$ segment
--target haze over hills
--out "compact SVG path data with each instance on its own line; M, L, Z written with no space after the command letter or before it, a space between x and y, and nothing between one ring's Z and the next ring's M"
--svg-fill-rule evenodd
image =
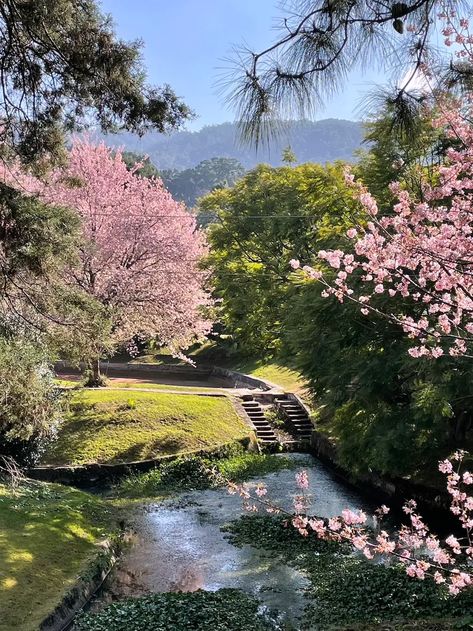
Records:
M281 157L284 148L290 145L298 162L314 162L323 163L339 159L352 161L355 151L361 147L363 136L363 125L359 122L335 119L328 119L315 122L305 120L288 123L280 136L270 141L269 145L255 150L253 146L243 145L239 140L236 123L229 123L207 126L196 132L182 131L168 136L150 132L141 138L129 133L105 136L106 143L111 146L124 146L127 150L148 155L159 170L168 169L175 169L179 170L191 168L205 160L217 157L235 158L247 169L251 168L262 162L277 166L281 165Z

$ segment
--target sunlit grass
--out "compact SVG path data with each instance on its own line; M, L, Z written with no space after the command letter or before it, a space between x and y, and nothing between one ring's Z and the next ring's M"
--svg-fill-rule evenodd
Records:
M0 631L37 631L40 622L58 605L62 597L73 584L97 552L97 542L105 537L111 527L112 517L107 507L97 498L68 487L37 483L14 490L0 484Z
M211 447L248 436L249 428L236 413L230 401L224 397L209 397L192 395L99 389L71 391L70 410L59 430L58 438L49 446L41 461L46 464L81 464L93 462L127 462Z

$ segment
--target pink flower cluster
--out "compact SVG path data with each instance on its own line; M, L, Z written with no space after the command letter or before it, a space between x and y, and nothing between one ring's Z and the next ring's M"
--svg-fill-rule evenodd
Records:
M341 302L347 299L357 301L364 316L374 312L381 313L399 324L408 336L417 342L408 352L414 357L440 357L447 352L452 356L465 355L473 338L473 126L462 117L458 110L451 110L437 121L460 147L448 149L446 163L438 169L438 184L434 186L424 183L422 202L415 198L397 182L391 183L391 189L397 200L392 214L380 217L376 201L366 188L347 173L346 180L353 188L366 213L366 224L348 229L347 235L353 242L354 254L345 252L340 249L319 251L318 256L337 272L335 279L328 281L318 269L302 268L310 277L320 279L324 285L323 296L335 295ZM415 318L402 312L378 309L376 297L382 295L391 298L409 298L420 306L419 316ZM350 278L355 272L366 289L356 292Z
M409 521L392 535L380 527L381 521L389 512L389 508L383 504L373 515L374 530L367 527L368 521L367 515L361 510L344 509L341 515L327 519L322 519L308 514L310 496L305 493L309 487L307 471L296 473L296 483L302 494L295 495L293 502L294 512L290 513L268 500L266 487L260 484L256 486L254 499L249 485L229 484L229 492L241 496L246 510L256 512L261 504L268 513L286 513L292 524L302 536L307 537L311 534L323 539L339 542L349 542L369 560L381 555L393 558L403 565L408 576L421 580L430 577L438 584L446 584L450 595L456 595L463 589L473 586L473 576L468 569L473 562L473 496L468 494L468 487L473 485L473 475L468 471L459 473L466 452L457 451L452 457L439 463L439 470L447 476L447 490L451 498L451 512L458 518L463 536L450 535L442 543L429 529L417 511L417 503L413 500L406 502L403 509Z
M0 179L30 195L37 195L44 203L65 205L76 211L81 219L84 240L80 253L80 260L69 269L68 280L108 307L113 323L115 343L126 343L136 335L144 338L157 337L176 351L203 337L210 329L210 324L202 315L202 307L211 304L204 286L204 277L198 263L207 250L204 235L197 229L195 217L181 204L175 201L159 179L138 177L136 169L129 171L119 151L113 151L102 143L95 145L86 140L75 139L65 167L49 173L47 181L31 176L18 164L0 164Z

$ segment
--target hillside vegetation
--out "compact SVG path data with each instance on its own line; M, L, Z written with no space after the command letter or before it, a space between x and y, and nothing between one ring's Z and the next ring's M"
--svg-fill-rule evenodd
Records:
M274 166L281 166L283 149L290 145L298 161L323 163L336 160L353 160L355 151L361 147L363 131L362 124L354 121L334 119L315 121L299 121L288 124L277 137L257 150L240 142L237 126L234 122L207 126L196 132L184 131L166 135L147 133L141 138L129 133L105 136L108 146L123 147L130 151L148 155L154 165L159 169L174 169L181 170L193 167L205 160L220 157L237 159L247 170L261 163L268 163Z

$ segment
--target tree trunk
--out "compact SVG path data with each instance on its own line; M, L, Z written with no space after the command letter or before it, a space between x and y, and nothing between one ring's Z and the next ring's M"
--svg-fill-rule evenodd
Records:
M98 358L92 362L92 380L96 385L100 385L101 380L100 365L100 359Z
M100 357L94 359L89 362L88 371L88 377L87 381L85 385L88 387L99 387L105 385L105 380L100 371Z

